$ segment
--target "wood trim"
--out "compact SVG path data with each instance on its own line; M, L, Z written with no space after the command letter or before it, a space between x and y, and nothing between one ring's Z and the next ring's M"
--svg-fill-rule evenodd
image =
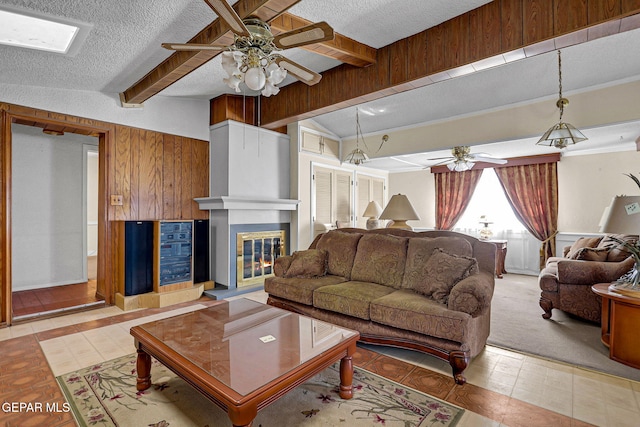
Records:
M12 187L11 182L11 118L4 108L1 112L0 135L0 171L1 189L3 196L1 201L0 216L1 224L0 237L2 252L0 255L0 280L3 282L0 290L0 324L11 325L12 302L11 293L11 269L12 265L11 252L11 191Z
M556 49L556 42L561 46L580 43L605 35L630 29L620 25L613 31L610 24L640 12L640 0L496 0L455 18L379 49L377 63L365 68L357 68L344 64L324 72L322 81L311 87L298 82L283 87L278 95L261 99L261 126L271 129L357 104L381 98L388 95L410 90L479 70L484 67L476 61L496 59L503 62L503 55L517 50L527 56L534 56ZM588 29L588 37L570 37ZM408 65L402 61L407 57Z
M503 165L483 162L478 162L474 164L473 169L483 169L492 168L494 169L506 167L537 164L559 162L561 159L561 153L552 153L550 154L538 155L509 158L507 163ZM452 172L444 165L440 166L435 166L430 168L431 173L443 173Z

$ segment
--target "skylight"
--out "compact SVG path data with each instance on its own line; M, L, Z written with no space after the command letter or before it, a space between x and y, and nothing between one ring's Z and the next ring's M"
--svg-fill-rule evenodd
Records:
M64 54L75 53L79 49L75 45L72 50L72 43L77 39L79 34L84 33L83 39L91 28L90 24L76 23L67 19L49 17L36 12L10 8L5 6L0 6L0 44L47 51Z

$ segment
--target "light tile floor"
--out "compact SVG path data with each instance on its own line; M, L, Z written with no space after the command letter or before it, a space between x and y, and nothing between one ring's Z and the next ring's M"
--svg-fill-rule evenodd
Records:
M465 372L468 383L596 426L635 427L640 426L640 383L622 378L600 373L491 346L487 346L483 353L474 359ZM40 345L54 374L59 375L134 352L135 348L128 329L132 326L202 308L200 304L190 306L103 327L41 341ZM115 306L101 309L18 325L0 330L0 341L53 329L108 317L124 313ZM364 346L383 354L450 376L450 368L448 364L422 353L400 349L375 346ZM501 424L467 410L459 426L497 426ZM262 291L240 296L266 303L266 294Z

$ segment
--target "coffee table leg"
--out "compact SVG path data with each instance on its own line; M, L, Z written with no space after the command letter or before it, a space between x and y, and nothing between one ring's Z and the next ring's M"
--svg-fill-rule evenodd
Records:
M339 394L341 398L347 400L353 397L352 383L353 379L353 363L352 356L355 351L355 344L347 349L347 355L341 359L340 364L340 389Z
M257 407L254 405L246 405L241 408L235 407L229 407L227 412L230 419L234 427L251 427L254 419L257 415Z
M137 362L136 366L137 372L137 382L136 387L138 391L142 391L148 389L151 385L151 377L150 373L151 367L151 357L141 349L137 349Z

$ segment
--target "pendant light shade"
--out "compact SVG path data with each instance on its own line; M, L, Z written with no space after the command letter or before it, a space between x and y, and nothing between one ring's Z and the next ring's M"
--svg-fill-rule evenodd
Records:
M537 143L537 145L552 146L561 149L565 148L568 146L588 139L584 134L572 125L562 121L564 107L569 104L569 100L562 96L562 80L561 57L561 53L559 49L558 52L559 88L559 98L556 104L560 112L559 122L546 131Z

